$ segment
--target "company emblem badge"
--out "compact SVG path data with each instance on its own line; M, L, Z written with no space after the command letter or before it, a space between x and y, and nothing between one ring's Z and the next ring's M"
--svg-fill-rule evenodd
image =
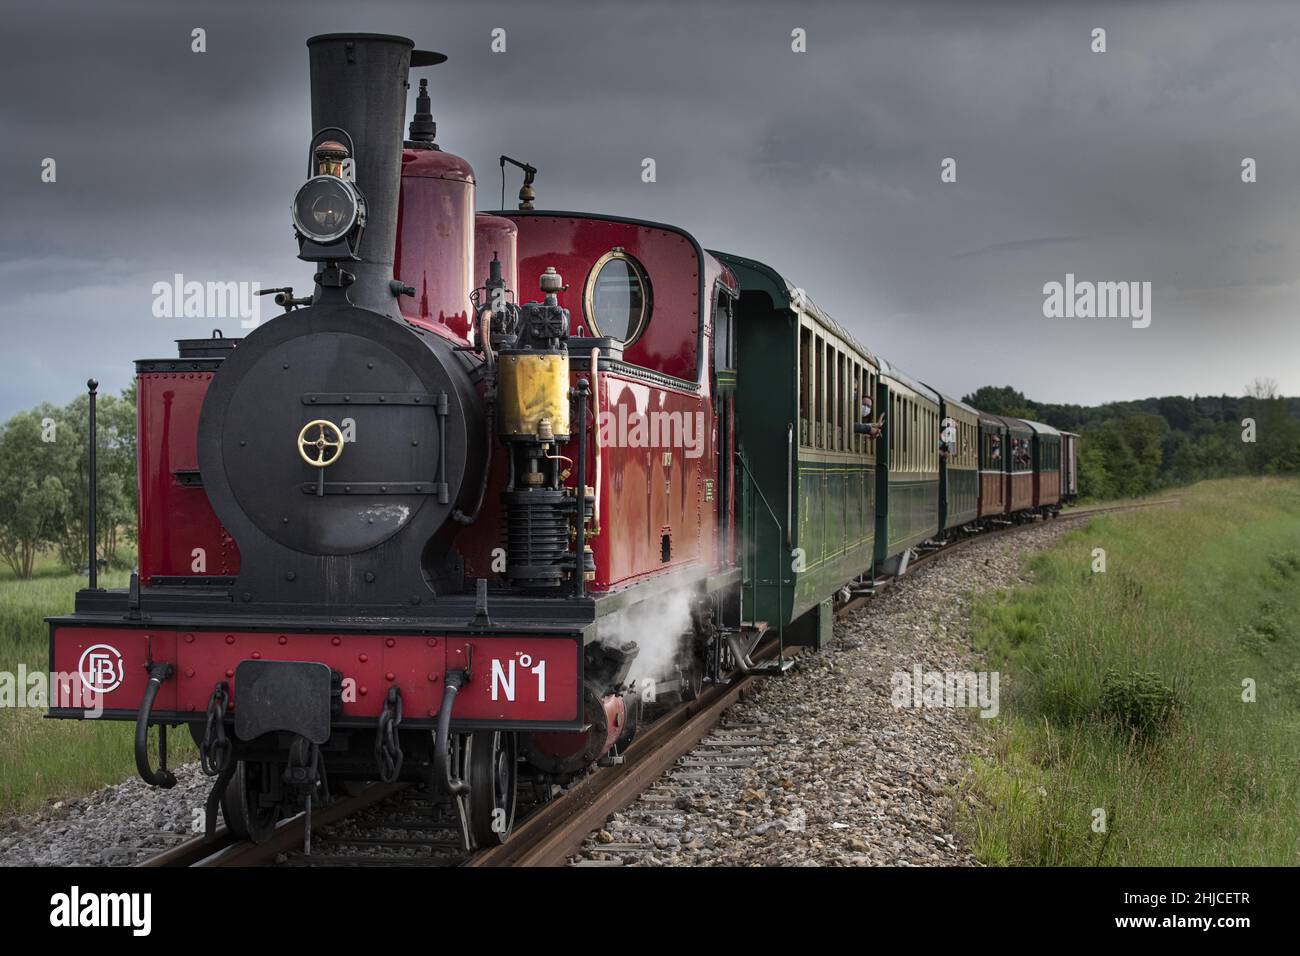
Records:
M118 688L122 683L124 670L121 652L108 644L97 644L89 647L82 653L78 666L79 676L85 688L95 694L106 694Z

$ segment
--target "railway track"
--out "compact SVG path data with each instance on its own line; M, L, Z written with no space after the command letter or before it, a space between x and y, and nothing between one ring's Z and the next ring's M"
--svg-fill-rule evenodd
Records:
M675 775L685 778L745 765L754 759L757 749L769 745L756 726L723 723L724 712L755 689L759 677L741 676L726 685L709 685L698 698L675 707L640 733L616 765L599 768L576 780L558 795L535 794L531 804L521 791L519 810L522 816L507 844L467 854L462 848L459 826L445 806L414 785L371 784L355 796L341 798L313 814L312 854L303 854L304 818L302 814L281 822L270 839L260 845L236 840L222 827L212 843L194 837L135 865L143 867L315 866L425 866L520 867L565 865L590 834L598 830L609 815L626 807L683 758L702 746L708 756L678 767ZM1009 525L922 552L910 562L909 569L971 544L1032 526L1033 522ZM1130 504L1067 510L1059 516L1068 520L1176 504L1180 499L1170 498ZM836 614L847 614L899 579L888 577L869 582L870 593L861 593L840 604ZM608 844L600 848L613 856L642 853L644 846ZM755 662L776 653L778 644L772 639L753 655ZM673 812L675 795L664 794L664 812ZM618 858L608 862L580 861L576 865L622 865Z

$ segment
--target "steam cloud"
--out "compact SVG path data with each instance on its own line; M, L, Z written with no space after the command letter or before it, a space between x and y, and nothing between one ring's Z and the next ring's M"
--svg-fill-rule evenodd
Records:
M628 679L662 681L676 677L675 666L687 636L692 630L690 607L692 594L688 591L676 591L661 597L648 600L602 619L599 624L599 643L621 649L634 642L638 645L639 651L631 666Z

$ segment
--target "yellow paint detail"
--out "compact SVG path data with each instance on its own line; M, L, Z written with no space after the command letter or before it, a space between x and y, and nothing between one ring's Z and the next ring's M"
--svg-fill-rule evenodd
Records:
M569 365L567 353L553 354L544 353L535 355L506 354L500 357L497 370L497 399L498 433L504 436L528 436L545 440L549 436L541 435L544 421L549 423L549 430L553 435L566 436L570 435Z

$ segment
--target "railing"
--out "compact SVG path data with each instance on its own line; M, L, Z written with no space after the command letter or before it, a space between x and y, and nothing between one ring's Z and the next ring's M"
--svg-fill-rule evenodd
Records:
M92 378L87 381L88 395L88 500L87 534L88 563L88 590L97 590L97 573L98 569L97 544L97 397L98 383L96 379Z
M763 494L748 464L743 449L738 449L736 457L743 471L741 544L742 568L742 587L748 581L750 593L750 621L756 623L758 588L764 586L777 588L777 613L778 659L779 665L784 665L784 621L783 576L788 556L781 545L783 528L779 519ZM758 574L758 509L753 504L755 498L760 502L776 530L773 553L776 575L772 581L761 581ZM793 475L787 475L787 481L793 481ZM742 618L743 614L743 595L742 591Z

